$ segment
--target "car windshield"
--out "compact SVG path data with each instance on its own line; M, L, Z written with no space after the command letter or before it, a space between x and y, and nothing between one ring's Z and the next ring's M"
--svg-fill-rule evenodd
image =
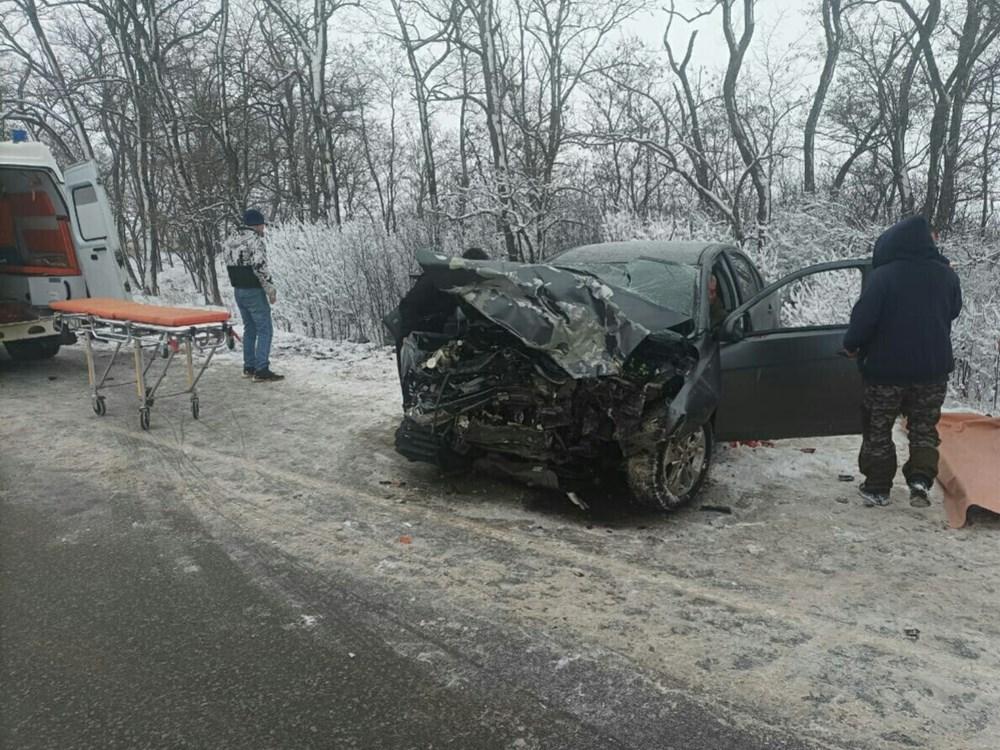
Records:
M625 289L659 306L693 317L696 285L698 277L697 266L639 258L621 261L562 263L558 267L582 272L596 277L614 287Z

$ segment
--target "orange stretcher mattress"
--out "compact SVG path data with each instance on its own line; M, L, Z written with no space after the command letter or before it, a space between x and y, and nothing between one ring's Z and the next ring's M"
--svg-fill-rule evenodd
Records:
M226 322L231 317L227 311L192 308L160 306L110 298L90 298L86 299L58 301L48 304L51 309L64 313L90 315L103 319L166 327L181 327Z
M938 426L941 442L938 480L944 491L944 507L949 526L959 528L965 525L968 507L977 506L1000 514L1000 419L972 413L943 413Z

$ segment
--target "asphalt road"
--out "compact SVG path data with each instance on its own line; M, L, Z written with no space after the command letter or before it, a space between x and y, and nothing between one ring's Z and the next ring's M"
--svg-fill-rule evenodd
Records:
M597 662L553 673L546 651L548 635L499 624L473 646L456 649L436 639L432 628L407 620L402 599L374 594L374 582L353 576L322 575L263 544L218 537L166 486L144 484L136 452L119 467L111 456L129 453L130 441L105 432L80 406L78 362L61 357L45 369L17 367L0 359L0 654L0 746L6 750L97 748L389 748L682 748L686 750L770 750L814 747L772 727L750 727L705 696L679 690L652 691L642 677ZM406 640L443 648L456 667L451 677L421 658L421 646L406 650ZM94 451L92 464L80 458L85 441L112 445L111 452Z
M60 495L61 505L7 494L0 506L0 683L0 746L12 750L39 748L611 748L631 746L582 718L548 707L525 685L500 685L486 694L437 684L420 665L397 654L326 591L313 592L322 603L323 633L315 633L296 611L257 586L188 515L173 510L151 524L148 510L117 503L115 507L85 484L75 482ZM745 735L706 715L702 707L677 705L672 715L671 741L657 746L709 750L799 746L786 740L774 745ZM186 569L177 570L177 558L189 560Z
M335 747L342 748L516 747L528 737L549 747L615 746L578 720L541 706L526 693L514 692L501 696L470 695L435 684L344 612L325 607L322 619L335 636L327 642L309 632L300 616L257 589L220 548L180 516L150 532L146 514L101 512L102 497L76 495L67 512L39 511L20 501L0 505L0 570L2 577L3 748L280 748ZM173 564L179 551L188 555L188 573ZM87 541L63 542L83 530Z

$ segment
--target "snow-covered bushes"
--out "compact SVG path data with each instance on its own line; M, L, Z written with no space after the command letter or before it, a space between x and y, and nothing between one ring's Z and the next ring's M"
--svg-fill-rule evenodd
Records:
M382 340L381 317L393 309L410 285L410 275L415 269L413 250L405 234L387 235L373 224L363 221L344 223L339 229L331 225L293 222L270 228L267 237L269 265L274 276L279 302L274 311L276 323L288 330L323 338L359 340Z
M961 400L989 412L996 414L1000 381L1000 243L995 239L985 239L972 234L951 234L942 244L942 250L950 259L962 282L964 302L963 312L953 327L953 342L956 360L956 369L951 382L953 394Z
M843 325L849 323L853 305L860 295L862 284L862 274L850 268L811 275L790 283L783 289L780 311L780 320L783 327L802 327L818 325Z
M823 261L862 257L870 253L873 240L882 229L874 225L858 225L848 207L835 202L816 199L776 210L767 232L768 240L762 249L749 242L743 249L754 261L769 283L798 268ZM604 241L642 240L695 241L733 243L730 227L725 222L714 220L694 205L684 216L672 215L645 220L633 214L621 213L606 215L603 224Z
M705 241L732 242L732 237L727 225L723 222L715 221L694 207L683 216L676 214L652 218L644 218L628 212L619 212L606 215L603 220L602 239L608 242L636 240L677 241Z
M269 227L266 234L268 262L279 298L272 314L278 328L316 338L379 342L383 340L382 316L394 308L411 284L410 274L415 272L414 250L422 241L403 232L388 236L377 226L365 221L344 223L340 229L324 223L289 222ZM178 263L164 268L159 277L160 293L155 300L165 304L200 305L205 303L205 295L197 291L191 277L182 265ZM239 315L223 258L219 256L216 269L223 304L238 321Z

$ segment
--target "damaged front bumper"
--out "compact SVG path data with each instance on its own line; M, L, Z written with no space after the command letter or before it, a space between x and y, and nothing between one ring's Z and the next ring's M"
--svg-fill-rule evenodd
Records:
M502 343L489 340L500 332L480 331L473 344L467 339L453 341L427 356L425 363L404 374L405 417L396 433L396 449L408 459L429 462L450 470L477 460L504 474L536 486L557 487L559 479L580 479L619 468L623 459L663 438L684 421L683 410L671 408L675 396L682 391L696 363L685 346L664 347L653 363L637 357L620 376L574 379L560 373L539 354L525 349L512 339Z

